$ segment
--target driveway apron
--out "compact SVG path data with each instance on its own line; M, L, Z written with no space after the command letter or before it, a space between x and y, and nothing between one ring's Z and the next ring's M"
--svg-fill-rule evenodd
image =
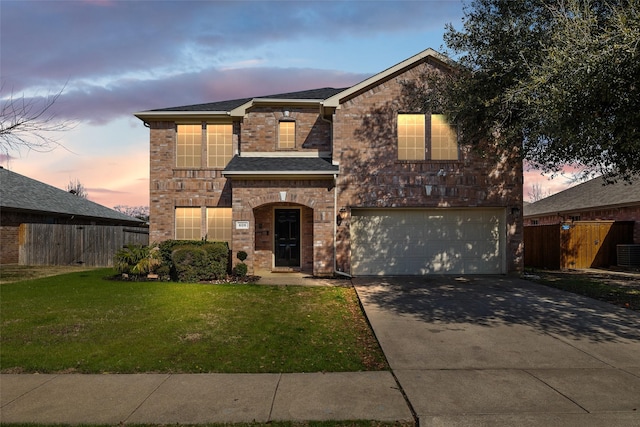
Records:
M640 313L508 276L428 276L430 277L357 278L353 281L367 316L395 375L422 425L532 425L559 426L640 425Z

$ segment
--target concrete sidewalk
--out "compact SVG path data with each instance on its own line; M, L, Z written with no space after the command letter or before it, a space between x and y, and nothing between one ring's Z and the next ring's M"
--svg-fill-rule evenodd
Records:
M191 424L212 423L290 421L368 419L386 421L414 421L411 412L391 372L359 372L354 373L266 374L179 374L87 375L70 374L54 375L0 375L0 399L1 409L0 422L4 423L127 424L151 423L156 424Z
M353 280L369 320L393 371L406 395L422 426L640 426L640 314L587 298L510 277L369 278Z

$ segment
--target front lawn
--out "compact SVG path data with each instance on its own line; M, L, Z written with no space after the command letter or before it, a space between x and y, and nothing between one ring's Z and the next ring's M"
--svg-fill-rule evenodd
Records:
M233 373L349 371L388 369L384 357L362 313L354 289L346 287L317 287L187 284L156 282L128 282L105 280L114 270L99 269L0 285L0 318L1 322L0 365L2 372L31 372L126 373L149 372L184 373L210 372Z

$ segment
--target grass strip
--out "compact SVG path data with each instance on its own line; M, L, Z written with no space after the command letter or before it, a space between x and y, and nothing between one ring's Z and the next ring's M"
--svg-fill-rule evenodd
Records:
M610 283L605 280L592 277L569 274L548 272L535 272L534 274L539 277L533 280L541 284L570 292L606 302L625 308L637 311L640 311L640 286L618 285Z

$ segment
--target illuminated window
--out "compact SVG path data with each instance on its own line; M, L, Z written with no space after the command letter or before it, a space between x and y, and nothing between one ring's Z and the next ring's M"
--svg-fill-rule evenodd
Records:
M278 148L283 149L290 149L295 148L295 122L291 121L280 121L279 124L279 131Z
M207 141L208 167L215 168L224 168L232 157L232 124L207 124Z
M439 114L431 114L431 160L458 160L458 153L457 134L455 130L448 122L445 115Z
M398 114L398 160L425 160L425 116L421 114Z
M417 161L426 159L426 124L425 115L421 114L398 114L398 159ZM430 143L429 160L458 160L458 153L457 132L447 121L445 116L440 114L432 114L430 117L430 126L428 126Z
M202 127L202 125L198 124L196 125L177 125L177 148L176 163L177 167L194 168L201 168Z
M207 241L224 241L229 243L231 242L232 228L232 208L207 208L206 212L207 216Z
M176 240L201 240L201 208L190 208L184 207L182 208L175 208L175 222L176 226L175 235Z

